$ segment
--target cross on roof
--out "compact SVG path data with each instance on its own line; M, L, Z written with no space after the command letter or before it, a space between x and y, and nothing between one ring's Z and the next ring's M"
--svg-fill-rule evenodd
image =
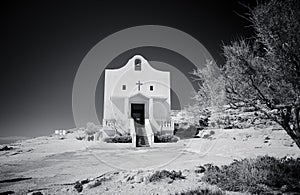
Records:
M141 84L142 85L144 84L139 81L135 84L138 85L138 91L140 91Z

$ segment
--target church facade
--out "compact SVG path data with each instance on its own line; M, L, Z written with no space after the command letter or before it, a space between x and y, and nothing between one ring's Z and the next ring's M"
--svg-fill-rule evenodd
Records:
M171 105L170 72L157 70L153 68L143 56L139 55L135 55L128 61L126 65L118 69L105 69L104 101L103 125L106 136L110 136L115 135L116 131L120 134L131 134L133 146L151 146L154 142L154 133L165 134L173 134L174 126L170 118Z

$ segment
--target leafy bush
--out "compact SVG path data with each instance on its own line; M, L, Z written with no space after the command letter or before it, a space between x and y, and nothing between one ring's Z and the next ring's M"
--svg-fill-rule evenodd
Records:
M77 191L78 192L82 192L83 188L83 185L79 182L77 181L74 186L74 187Z
M131 143L132 141L132 137L129 135L123 135L121 136L117 136L113 138L113 142L116 143Z
M183 128L175 129L174 134L181 139L186 139L193 138L199 133L200 129L194 126L190 126L187 128Z
M175 195L225 195L225 193L220 190L211 191L213 190L206 188L205 189L197 188L198 189L187 190L189 191L184 191L179 193L175 193Z
M219 69L217 65L214 61L210 60L207 60L206 63L203 68L199 69L197 69L192 72L193 78L198 83L199 87L196 93L193 98L196 102L194 105L190 106L190 107L193 112L195 117L198 117L201 112L202 112L209 107L221 108L225 103L226 102L225 91L225 86L224 79L222 75L219 75Z
M201 138L206 139L212 139L212 137L211 136L215 134L215 131L211 130L210 129L209 133L203 134L203 137Z
M107 137L103 139L104 142L109 143L115 143L113 141L113 137Z
M104 138L104 140L102 141L109 143L131 143L132 141L132 139L130 135L124 135L120 136L110 137Z
M291 158L287 158L277 159L273 157L266 156L262 156L255 159L248 159L236 160L228 166L226 165L220 167L209 164L207 166L207 170L204 174L203 180L211 184L216 185L224 190L235 191L248 191L252 193L264 194L265 192L269 192L276 189L280 189L286 191L300 191L300 158L296 159Z
M154 142L159 143L166 143L170 142L173 143L178 141L179 140L178 137L177 137L173 135L167 134L165 135L161 135L157 133L157 134L154 135Z
M149 182L153 182L160 181L160 180L168 178L173 180L180 179L185 179L185 177L183 176L181 171L176 172L175 170L174 172L174 170L170 172L171 171L163 170L158 170L160 171L155 171L149 178Z
M218 119L217 118L216 123L218 127L219 129L220 127L220 126L224 125L224 122L222 120Z
M212 128L215 128L216 127L216 123L215 122L211 122L210 124Z
M76 135L76 139L79 140L84 140L85 138L85 136L78 135L77 137Z
M87 141L94 141L94 135L90 135L87 137Z
M85 133L88 135L92 135L99 131L99 127L94 124L95 123L89 122L87 124L87 128L85 129Z
M208 121L209 121L208 117L203 118L199 119L199 126L202 127L208 127Z

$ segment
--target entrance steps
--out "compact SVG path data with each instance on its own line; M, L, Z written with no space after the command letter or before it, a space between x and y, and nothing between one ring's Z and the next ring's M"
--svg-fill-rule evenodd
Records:
M147 136L146 132L145 127L146 126L142 125L135 123L136 137L136 146L139 147L150 147L150 146Z

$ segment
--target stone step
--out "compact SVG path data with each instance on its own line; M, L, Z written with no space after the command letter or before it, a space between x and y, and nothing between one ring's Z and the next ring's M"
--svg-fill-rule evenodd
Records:
M146 136L137 136L137 146L143 146L148 147L149 145L149 144L148 140Z
M148 147L150 146L149 143L146 132L145 127L141 125L135 125L136 136L136 140L137 146L142 147Z

